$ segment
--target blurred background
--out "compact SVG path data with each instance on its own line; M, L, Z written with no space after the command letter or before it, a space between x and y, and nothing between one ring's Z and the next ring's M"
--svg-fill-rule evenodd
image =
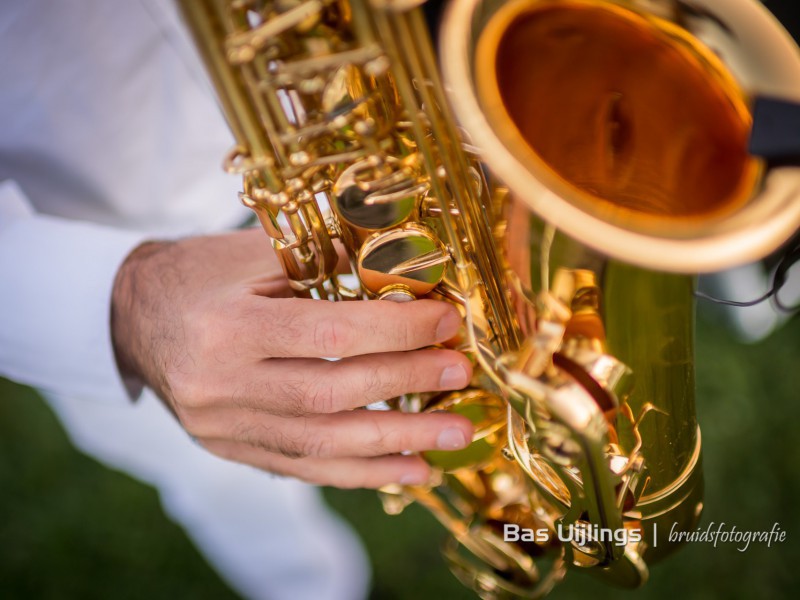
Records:
M0 599L55 598L219 598L237 598L210 569L179 528L162 514L155 491L74 451L48 407L33 391L0 379ZM651 581L639 591L628 592L602 586L586 575L574 573L550 597L628 598L639 600L685 598L798 598L800 590L800 319L795 318L768 339L755 345L742 345L731 336L715 307L700 303L697 338L698 414L703 432L706 499L702 526L723 522L740 530L769 530L775 522L787 533L787 541L770 548L756 543L743 553L733 545L690 544L651 571ZM357 529L366 545L374 567L372 599L390 600L463 599L475 598L452 577L438 554L444 532L425 511L413 506L397 517L384 515L375 492L326 490L327 501Z
M650 582L641 590L630 592L604 587L585 575L573 572L549 597L556 599L573 597L650 599L765 598L800 598L800 319L795 318L766 340L750 346L738 342L727 329L717 308L701 302L698 318L697 345L697 412L703 433L706 492L702 527L722 522L739 530L768 530L776 523L787 532L786 542L769 547L753 543L746 552L739 552L734 544L689 544L667 561L652 568ZM34 391L0 379L0 599L189 598L236 598L188 541L181 529L164 517L155 491L74 451L49 408ZM474 599L450 574L438 553L444 532L425 511L413 505L396 518L385 515L374 492L326 490L327 501L361 534L373 562L373 600ZM796 0L766 0L766 4L796 37L800 29Z

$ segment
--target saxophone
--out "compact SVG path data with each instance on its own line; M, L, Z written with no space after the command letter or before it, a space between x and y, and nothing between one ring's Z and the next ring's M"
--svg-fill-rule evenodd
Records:
M473 381L465 391L413 395L392 400L390 407L402 411L450 410L469 417L477 428L472 444L462 451L424 454L441 478L428 486L389 487L380 492L386 511L396 514L412 501L426 506L451 534L442 551L456 576L483 598L540 598L573 568L586 569L612 584L636 588L648 579L648 565L674 551L666 536L671 527L692 530L702 511L701 439L694 411L693 358L693 273L715 271L764 256L790 237L800 224L800 171L747 154L754 95L800 96L800 59L788 35L754 0L459 0L448 5L440 38L441 72L437 65L419 0L178 0L205 62L236 140L223 168L243 177L242 201L256 212L297 295L329 300L435 298L455 304L465 319L462 332L447 345L468 353L475 365ZM336 275L336 239L346 247L355 281Z

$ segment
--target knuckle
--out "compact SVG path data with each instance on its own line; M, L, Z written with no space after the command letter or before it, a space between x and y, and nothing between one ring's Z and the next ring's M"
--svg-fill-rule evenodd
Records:
M329 458L333 456L333 448L334 450L333 440L329 434L314 434L309 436L300 444L302 447L302 455L306 457Z
M346 322L336 319L317 321L313 328L313 341L315 348L317 348L321 356L328 357L339 357L343 356L351 345L352 338L351 331Z
M262 422L242 421L233 429L233 437L235 441L247 444L265 451L279 454L287 458L296 459L306 457L313 448L309 447L305 434L294 435L285 427L273 426Z
M236 442L243 443L256 448L270 452L280 451L280 442L275 440L282 436L271 427L260 422L243 421L234 426L231 435L232 439Z
M220 346L227 341L225 333L226 323L221 317L219 312L211 309L204 305L198 305L187 310L182 319L182 328L186 346L192 354L202 359L217 352Z
M249 422L239 422L233 426L231 433L231 439L236 442L249 444L253 445L253 437L252 435L254 424Z
M280 433L279 432L275 450L285 457L292 459L300 459L309 456L307 447L304 440L300 439Z
M272 391L273 387L271 382L258 383L251 381L240 381L229 395L230 404L235 407L248 412L257 413L269 412L269 408L265 399L270 399L273 395Z
M382 443L384 448L391 452L402 452L414 449L414 436L412 432L400 428L397 428L384 432Z
M272 313L267 334L272 339L273 356L280 357L291 356L291 351L302 339L307 327L304 323L304 316L298 305L291 300L273 299L273 305L274 309Z
M329 378L324 378L320 377L310 388L307 394L300 402L307 413L323 413L323 414L336 412L337 406L337 396L338 388L336 382Z
M293 371L289 371L279 380L274 382L270 385L272 396L271 401L275 404L277 413L286 416L301 416L309 412L305 388L306 388L304 377L300 374Z
M207 383L204 379L193 373L188 372L183 369L179 368L165 373L165 386L169 391L174 406L188 409L197 408L201 408L207 406L211 401Z
M241 356L250 353L255 353L261 358L261 348L258 342L262 338L255 333L258 326L265 321L263 308L253 302L253 294L240 289L229 301L225 307L226 322L225 327L225 340L214 340L225 345L233 356Z
M410 376L405 370L399 370L385 363L380 363L369 368L367 372L365 383L368 397L375 400L386 400L403 393L406 389L406 384Z
M372 442L368 445L372 455L379 455L404 451L412 449L413 441L413 435L408 431L399 427L393 427L385 428L378 417L373 417L373 437Z

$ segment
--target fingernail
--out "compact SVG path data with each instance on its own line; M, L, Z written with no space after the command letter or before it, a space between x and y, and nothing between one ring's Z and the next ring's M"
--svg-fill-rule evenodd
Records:
M449 310L441 319L438 324L436 332L436 340L440 342L445 341L456 335L461 324L461 318L457 311Z
M440 379L440 388L446 390L463 388L468 382L468 377L465 368L460 364L458 364L449 366L443 370Z
M403 485L422 485L427 482L428 476L417 473L409 473L404 475L400 477L399 483Z
M437 439L437 448L443 450L454 450L461 449L467 446L467 441L463 432L457 428L448 428L442 431L441 431Z

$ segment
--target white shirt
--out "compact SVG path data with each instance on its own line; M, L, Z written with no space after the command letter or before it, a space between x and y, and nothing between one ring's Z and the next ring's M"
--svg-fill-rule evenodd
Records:
M158 488L165 509L187 532L221 574L246 598L347 600L367 597L368 563L356 538L325 508L317 489L291 479L274 479L257 470L218 459L192 442L156 397L146 392L132 407L114 362L109 326L111 289L118 267L130 251L144 239L210 232L239 224L251 213L236 201L241 179L223 174L220 161L233 142L198 58L171 0L30 0L0 3L0 374L42 389L76 445L85 452Z
M126 396L113 356L109 325L110 295L116 271L129 252L145 238L179 236L227 228L241 222L248 212L235 199L240 180L221 171L220 162L232 141L208 80L173 3L157 0L72 0L65 2L30 0L0 7L0 211L0 375L62 395L124 400Z

